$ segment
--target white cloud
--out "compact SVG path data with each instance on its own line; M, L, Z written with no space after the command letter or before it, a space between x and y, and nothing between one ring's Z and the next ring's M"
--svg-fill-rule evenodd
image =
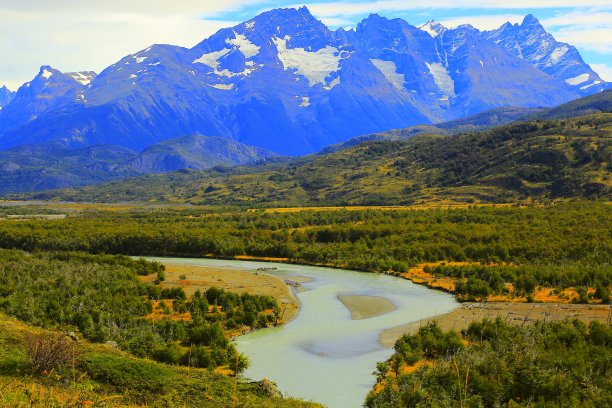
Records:
M181 0L107 0L103 1L85 0L78 1L58 0L43 2L39 0L0 0L0 55L4 56L0 62L0 83L14 89L33 78L41 65L50 65L62 71L93 70L98 72L123 57L156 43L166 43L191 47L221 28L234 25L234 22L209 20L220 14L243 6L263 2L259 0L235 0L213 1Z
M161 17L180 14L212 17L224 13L239 10L246 6L270 3L270 1L260 0L132 0L106 0L102 1L96 0L55 0L51 1L31 0L0 0L0 10L7 11L21 12L29 14L44 14L49 15L71 13L84 15L91 13L98 15L112 14L119 12Z
M590 64L591 68L597 73L599 74L602 79L608 82L612 82L612 67L611 65L603 64Z
M14 89L35 76L40 66L49 64L63 71L90 70L99 71L126 55L145 48L154 43L167 43L184 46L192 46L221 28L235 25L233 21L216 21L223 18L234 19L232 12L243 12L257 8L283 7L285 1L259 0L55 0L50 1L32 0L0 0L0 72L0 85L5 84ZM445 15L450 10L484 10L476 13L481 15L440 19L447 26L469 23L480 29L496 28L507 20L518 23L523 17L512 13L512 9L531 9L537 14L537 9L556 8L559 14L543 20L544 27L549 28L558 39L575 45L582 49L608 54L612 51L612 34L610 24L612 20L612 8L609 0L581 0L579 9L575 0L430 0L426 2L416 2L404 0L352 1L320 2L323 0L311 0L311 4L307 4L315 16L332 27L352 27L359 19L373 12L392 17L406 11L413 11L410 23L419 24L425 21L417 11L440 10L434 14ZM484 15L498 13L500 8L507 12L503 15Z
M587 50L596 52L602 54L612 54L612 27L599 27L591 28L580 26L570 26L572 27L563 28L552 32L556 39L560 41L569 43L575 46L580 50Z

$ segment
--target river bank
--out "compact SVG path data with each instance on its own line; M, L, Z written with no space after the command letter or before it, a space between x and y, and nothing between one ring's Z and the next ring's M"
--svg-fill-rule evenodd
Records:
M287 323L296 318L300 310L300 303L290 286L282 279L264 272L252 271L235 267L184 265L178 264L166 264L166 279L160 284L164 288L170 288L181 287L190 298L198 290L202 292L213 286L231 292L239 294L246 292L255 295L271 296L276 299L281 309L281 323ZM142 279L151 281L155 279L155 276L149 276ZM295 281L299 281L299 277L295 277Z

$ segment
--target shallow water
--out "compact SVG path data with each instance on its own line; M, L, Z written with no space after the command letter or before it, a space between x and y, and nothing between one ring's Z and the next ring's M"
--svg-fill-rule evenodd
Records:
M254 270L261 267L275 267L279 269L264 272L290 281L292 276L306 277L313 280L301 284L307 290L296 293L301 303L301 310L298 316L285 326L261 330L236 338L237 349L249 357L250 367L242 374L246 378L257 380L267 378L275 382L284 395L320 402L331 408L349 408L362 406L366 396L374 384L376 364L389 358L393 350L381 346L378 339L380 333L386 329L447 312L457 307L457 303L451 295L413 284L409 281L385 275L297 265L241 261L197 259L151 258L166 263L211 266L226 266ZM384 315L362 320L352 320L350 311L338 300L337 295L358 295L381 296L393 302L397 309Z

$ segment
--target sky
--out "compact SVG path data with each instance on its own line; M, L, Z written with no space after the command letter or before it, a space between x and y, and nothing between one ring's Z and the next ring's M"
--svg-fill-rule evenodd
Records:
M352 27L373 12L389 18L402 18L416 26L433 19L449 27L468 23L482 30L497 28L505 22L520 23L526 14L533 14L556 39L576 46L587 63L606 80L612 81L612 0L377 0L373 1L353 0L312 0L301 3L291 0L275 1L259 0L0 0L0 86L5 85L14 90L35 76L42 65L50 65L63 72L92 70L98 72L125 56L159 43L192 47L221 28L233 26L269 9L306 5L316 17L332 28Z

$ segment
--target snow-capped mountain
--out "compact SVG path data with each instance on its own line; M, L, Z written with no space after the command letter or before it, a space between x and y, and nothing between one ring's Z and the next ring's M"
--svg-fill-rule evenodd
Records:
M500 46L544 72L556 78L563 80L577 92L582 95L592 94L606 89L608 85L584 61L575 47L566 43L556 41L554 37L544 29L537 18L528 14L520 25L507 23L498 29L484 34L488 38Z
M156 45L124 58L98 75L64 74L45 66L32 82L21 87L14 101L0 112L0 147L57 140L69 145L115 144L134 149L141 149L166 139L195 134L228 137L243 143L290 155L309 153L356 136L386 130L453 119L496 107L513 105L527 107L555 105L578 97L580 93L565 77L554 75L530 59L517 57L490 33L483 33L470 26L448 29L433 21L417 28L400 19L390 20L373 14L352 30L331 31L305 8L272 10L234 27L222 30L190 49L166 45Z
M21 86L14 96L11 102L0 111L0 134L18 125L35 122L39 115L43 115L57 106L63 106L73 104L82 104L84 100L84 93L87 85L95 78L96 74L92 72L63 73L49 66L43 66L36 77L31 81Z
M4 86L0 88L0 109L9 104L13 99L16 93L10 90L5 86Z

